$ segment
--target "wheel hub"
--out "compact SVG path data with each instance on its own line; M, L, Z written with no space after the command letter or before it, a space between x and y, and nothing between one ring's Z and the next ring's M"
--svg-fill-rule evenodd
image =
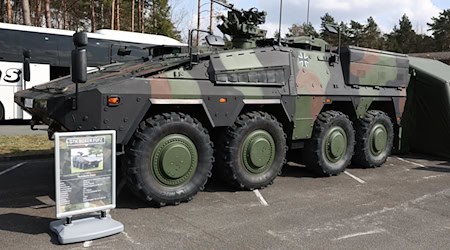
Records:
M186 136L177 134L173 135L170 135L162 139L157 145L152 156L152 168L158 181L167 186L176 186L187 182L193 175L197 167L198 159L198 153L194 143Z
M247 136L244 142L241 153L241 158L246 169L250 172L255 174L259 174L264 172L271 167L274 160L276 147L275 143L271 135L267 132L263 130L257 130Z
M387 131L385 127L381 124L377 124L372 130L369 137L370 139L370 146L371 152L375 155L379 155L386 149L388 141Z
M345 132L342 128L338 127L334 127L328 132L326 137L325 138L325 145L324 143L327 160L334 163L340 160L344 156L347 149L347 136Z

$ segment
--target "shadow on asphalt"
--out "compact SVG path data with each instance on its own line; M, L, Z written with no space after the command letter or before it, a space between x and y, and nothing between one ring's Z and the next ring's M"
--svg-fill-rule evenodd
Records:
M0 121L0 125L29 125L30 123L30 121L28 120L9 120L7 121Z
M448 163L444 164L438 164L438 165L438 166L419 167L412 169L414 170L421 171L425 171L441 173L450 173L450 166L447 166ZM443 167L439 166L440 165L443 165L441 166Z
M54 220L53 218L46 218L34 216L13 213L4 214L0 215L0 230L6 231L23 233L27 234L34 235L45 233L50 233L49 226L50 222Z

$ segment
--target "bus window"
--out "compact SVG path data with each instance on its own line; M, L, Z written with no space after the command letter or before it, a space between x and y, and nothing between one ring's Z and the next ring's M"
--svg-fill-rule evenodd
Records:
M6 30L1 30L0 43L0 60L3 61L18 62L22 62L22 49L23 51L22 42L22 32L18 31L10 30L8 30L4 29Z
M22 32L23 37L24 47L31 50L31 58L32 62L38 62L44 64L59 65L58 52L58 42L57 44L58 37L57 35L40 33L28 32Z
M110 59L109 61L110 53L110 44L111 43L106 40L93 39L89 39L89 43L87 47L88 59L88 65L91 66L97 66L110 64Z
M71 59L71 51L73 50L74 46L72 41L72 37L68 36L59 36L58 42L59 66L62 67L70 67Z
M112 60L118 62L124 62L129 61L136 60L149 57L149 50L145 47L149 47L146 45L142 44L142 45L130 43L120 42L114 42L112 45L111 50ZM118 53L120 49L124 50L128 50L131 54L124 56L122 56Z

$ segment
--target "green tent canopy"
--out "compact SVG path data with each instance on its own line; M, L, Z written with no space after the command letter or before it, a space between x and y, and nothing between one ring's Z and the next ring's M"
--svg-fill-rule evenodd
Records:
M408 151L433 155L450 159L450 66L438 61L434 60L412 57L410 57L411 81L408 88L408 98L406 104L405 111L402 123L403 130L402 137L402 151Z

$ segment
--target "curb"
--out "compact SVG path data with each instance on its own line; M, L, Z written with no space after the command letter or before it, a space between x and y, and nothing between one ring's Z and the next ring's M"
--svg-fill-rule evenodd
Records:
M37 160L50 159L54 158L54 154L39 154L37 155L33 155L15 156L6 156L4 157L0 156L0 162L14 161L33 160Z

